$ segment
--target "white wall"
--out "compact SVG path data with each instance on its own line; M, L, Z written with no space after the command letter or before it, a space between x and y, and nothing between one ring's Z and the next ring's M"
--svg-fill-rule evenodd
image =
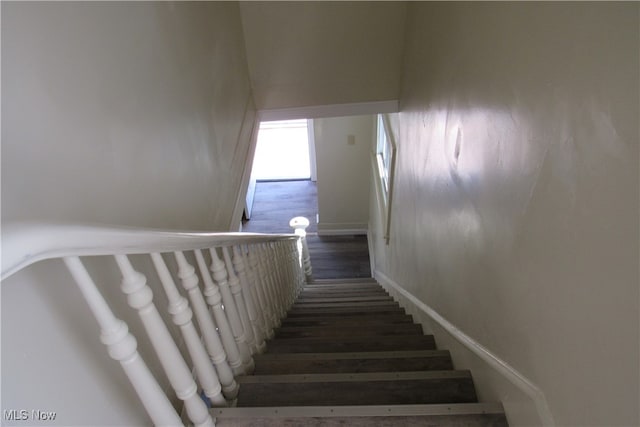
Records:
M229 230L255 115L250 89L238 3L10 3L2 2L2 224L20 220L61 220L152 227L217 230ZM118 425L149 424L118 364L110 360L99 340L99 329L60 262L48 262L22 271L2 284L2 409L44 409L58 412L57 425ZM117 315L127 319L139 342L144 357L153 367L158 365L144 337L139 320L127 310L124 296L118 290L119 281L114 262L103 263L89 262ZM164 312L167 301L153 282L158 307ZM137 260L137 265L146 270L150 263Z
M250 74L257 108L261 110L361 102L394 100L398 97L406 8L405 2L241 2L242 17Z
M320 234L363 232L367 229L369 217L369 192L371 147L375 120L374 116L367 115L314 120L314 129L316 153L317 175L318 211L319 217L318 230Z
M409 6L407 43L400 116L393 126L399 149L389 247L385 246L376 205L372 202L372 218L376 268L540 388L557 425L639 425L639 405L638 148L639 5L635 3L413 3ZM504 401L512 425L539 424L545 419L524 395L468 353L456 353L458 367L472 366L483 399ZM454 340L434 324L437 342L446 347Z

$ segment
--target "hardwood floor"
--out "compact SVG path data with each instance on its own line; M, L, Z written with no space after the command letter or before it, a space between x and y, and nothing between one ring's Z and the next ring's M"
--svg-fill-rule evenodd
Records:
M288 226L291 218L298 216L304 216L311 222L306 232L317 232L317 190L316 183L309 180L302 181L291 181L257 182L251 220L243 221L243 231L250 232L291 233L292 229Z
M370 263L368 250L367 235L328 236L308 235L307 239L311 260L314 279L360 278L371 277Z
M289 233L293 231L288 225L291 218L298 216L303 216L309 219L310 225L307 230L307 239L312 265L314 279L355 278L371 277L367 239L366 235L328 236L317 236L317 190L315 181L295 181L257 182L253 210L251 219L243 222L243 232Z

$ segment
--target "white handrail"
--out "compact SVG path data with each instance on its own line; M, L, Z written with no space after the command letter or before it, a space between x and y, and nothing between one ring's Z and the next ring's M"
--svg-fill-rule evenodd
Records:
M2 270L0 280L4 280L29 265L46 259L79 256L142 254L154 252L171 252L272 241L294 239L298 237L290 234L274 234L223 232L178 231L85 224L45 223L23 222L3 225L1 242L2 246Z
M127 297L128 305L137 312L146 333L175 394L184 403L184 410L192 425L212 427L214 423L207 406L225 406L238 396L239 386L233 376L252 373L254 368L253 355L265 350L265 337L273 336L273 327L278 324L305 281L299 237L295 234L262 234L193 232L87 225L22 223L7 225L2 231L2 280L37 261L62 257L86 299L102 330L101 336L112 358L120 362L155 425L173 425L181 423L167 397L138 353L135 338L128 331L126 324L115 317L82 263L81 256L105 256L116 261L122 276L121 289ZM178 326L194 367L189 367L153 302L153 293L144 274L136 270L127 256L143 253L150 256L169 304L168 311L174 324ZM177 264L170 269L161 254L172 252ZM211 253L211 265L207 265L202 250ZM177 285L179 281L188 298L182 295ZM198 269L191 265L194 256ZM205 397L199 394L199 384ZM204 289L199 286L201 279Z

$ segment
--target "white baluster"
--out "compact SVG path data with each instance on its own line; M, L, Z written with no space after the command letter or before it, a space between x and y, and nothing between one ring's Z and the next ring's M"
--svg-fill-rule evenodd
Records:
M272 302L271 306L273 311L273 315L276 323L276 327L280 326L280 304L278 296L278 279L277 268L275 264L274 251L273 243L266 243L262 251L265 269L269 280L269 286Z
M295 242L289 241L289 249L292 255L292 259L291 266L294 274L295 286L296 287L295 294L295 299L303 288L306 281L305 276L300 265L297 261L297 246Z
M287 265L289 273L288 309L293 303L297 295L297 276L295 267L295 263L297 259L297 251L294 251L289 241L285 241L283 245L285 252L287 256Z
M258 319L257 309L255 305L253 283L249 280L250 270L243 253L244 251L238 246L233 246L233 263L237 272L240 285L246 306L250 324L249 326L253 331L256 349L258 353L262 353L266 350L266 345L264 341L264 334L262 328L262 323Z
M211 269L214 279L218 284L224 306L224 310L226 314L243 362L245 374L252 373L255 366L246 338L245 333L239 313L228 283L227 276L227 271L225 265L220 259L215 248L211 248L210 251L212 260Z
M276 241L270 244L270 266L273 270L274 274L275 295L277 300L278 316L279 318L283 318L286 309L284 305L283 294L283 288L285 284L285 279L283 269L282 260L280 257L280 246Z
M234 375L240 375L244 373L244 369L238 346L235 340L228 320L222 306L222 298L218 287L212 280L206 265L203 254L200 250L196 250L195 253L198 266L205 285L204 294L208 304L211 308L217 325L221 340L230 366ZM213 352L214 358L218 359L217 352L214 347L214 344L207 344L212 347L210 354ZM206 337L212 334L205 333L203 328L203 333Z
M302 259L305 273L307 280L312 280L312 270L306 237L306 229L309 225L309 220L304 217L296 217L291 220L289 224L294 230L294 234L298 235L301 239L302 248Z
M179 269L178 276L181 280L182 286L187 292L200 327L208 354L216 368L221 385L225 396L229 399L233 399L237 397L238 391L238 385L235 380L219 337L212 318L199 286L198 287L199 280L194 267L189 264L182 252L174 252Z
M247 257L251 273L250 280L253 280L256 298L257 302L255 306L259 307L258 313L260 321L263 326L263 331L265 339L269 339L273 337L273 330L270 326L270 321L268 313L268 304L265 293L264 284L264 278L261 272L258 259L256 245L249 246Z
M116 318L78 257L67 257L64 261L100 326L101 330L100 340L108 349L110 357L119 362L137 393L154 425L159 426L177 426L182 425L180 418L138 352L136 339L131 335L125 322Z
M280 318L283 318L286 314L288 304L285 292L287 286L286 267L285 260L282 254L282 246L280 242L275 242L272 252L273 252L273 257L272 264L276 271L277 279L277 287L276 289L278 301L279 313Z
M240 316L246 340L253 354L257 352L257 348L253 328L248 313L240 282L236 274L231 258L228 247L223 247L222 251L228 275L228 283L236 303L236 307Z
M279 326L278 321L275 296L273 290L271 272L268 267L268 260L267 258L265 244L260 244L255 247L257 253L258 265L261 277L263 278L263 287L265 299L265 314L269 322L269 328L271 331L271 336L273 336L273 328Z
M195 368L196 376L200 383L206 395L214 406L227 406L226 402L221 393L222 388L217 375L212 365L196 330L192 320L192 312L186 299L181 296L169 271L162 257L159 253L152 253L151 257L169 302L168 311L172 316L173 323L179 327Z
M197 426L213 426L214 424L207 407L197 393L197 387L188 367L155 306L153 302L153 294L146 282L146 277L134 269L126 255L115 255L116 261L123 275L122 290L126 294L129 305L137 311L157 355L178 398L184 401L186 411L191 421Z

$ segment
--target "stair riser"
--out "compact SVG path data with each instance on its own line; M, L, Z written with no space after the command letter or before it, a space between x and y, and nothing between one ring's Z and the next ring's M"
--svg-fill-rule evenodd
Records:
M342 327L310 327L306 328L286 327L282 327L276 331L275 338L295 338L318 337L350 337L359 335L366 329L361 326L353 327L340 326ZM422 326L415 324L404 324L392 325L381 325L374 327L366 328L368 335L377 335L381 336L398 335L422 335Z
M287 313L287 318L298 317L336 316L354 317L354 316L358 317L364 314L383 313L400 314L406 314L402 308L394 306L383 306L377 307L368 307L346 308L338 307L293 309Z
M385 308L400 308L397 302L386 300L382 301L363 301L331 302L313 302L297 303L293 304L290 310L294 311L316 309L332 309L336 308L348 310L364 308L382 307Z
M393 298L392 298L387 295L382 294L377 296L350 296L344 297L340 296L328 297L322 296L314 297L302 296L297 299L296 304L315 303L336 303L353 302L376 301L381 301L394 302Z
M267 343L267 353L309 353L332 352L352 352L404 350L431 350L435 349L435 343L432 336L421 336L397 336L381 337L369 336L338 340L334 339L321 339L313 338L291 339L275 339Z
M504 414L474 414L472 415L433 415L411 416L383 416L361 417L315 417L265 418L261 417L249 418L226 418L216 417L216 427L297 427L301 426L310 427L384 427L405 426L428 427L442 426L453 427L509 427Z
M379 314L375 314L351 317L345 316L322 316L312 317L314 316L286 318L282 321L282 327L293 326L328 326L339 327L360 326L364 328L373 327L377 325L398 324L413 324L413 318L405 314L390 314L392 313Z
M371 291L375 292L380 291L384 291L384 288L378 285L364 284L360 285L319 285L321 286L310 285L304 286L302 289L303 292L309 291L328 292L364 292Z
M346 287L369 286L381 286L373 279L366 280L362 279L357 280L347 281L332 280L322 281L318 280L307 283L305 286L314 287L320 287L324 286L329 287Z
M435 357L405 358L361 359L304 360L256 360L255 375L305 374L344 373L389 372L400 372L430 370L453 370L452 362L450 356L436 356Z
M469 378L453 378L451 379L430 379L416 380L337 382L287 383L257 383L241 384L238 400L238 407L293 406L316 405L362 405L455 403L477 402L473 381Z

